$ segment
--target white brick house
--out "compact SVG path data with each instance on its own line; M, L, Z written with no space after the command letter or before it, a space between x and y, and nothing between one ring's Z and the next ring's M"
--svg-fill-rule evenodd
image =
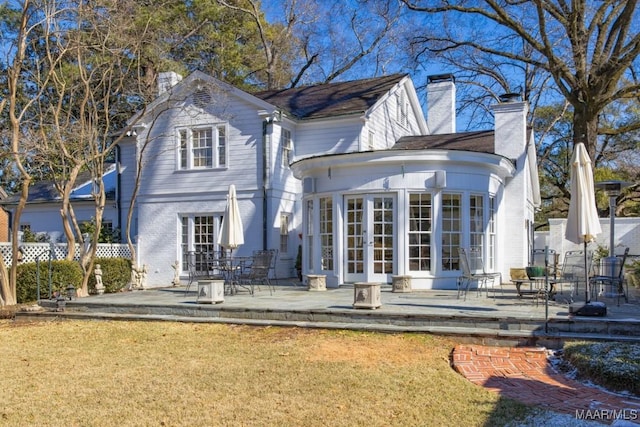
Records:
M173 277L172 265L177 260L185 278L187 251L217 251L216 243L229 184L235 184L245 232L245 243L236 253L245 256L258 249L280 249L278 277L290 276L299 244L303 248L303 274L326 274L328 287L356 281L390 282L392 275L411 275L414 289L455 288L455 279L460 275L456 248L461 245L481 248L488 268L506 274L510 267L527 265L534 208L540 203L534 142L531 130L526 127L527 104L519 101L495 105L496 130L455 133L455 83L449 75L433 78L428 87L428 118L424 117L411 78L401 75L249 94L197 71L183 80L172 72L161 75L159 98L135 119L135 134L120 143L123 201L128 199L140 160L142 177L136 204L139 264L148 265L147 286L169 286Z

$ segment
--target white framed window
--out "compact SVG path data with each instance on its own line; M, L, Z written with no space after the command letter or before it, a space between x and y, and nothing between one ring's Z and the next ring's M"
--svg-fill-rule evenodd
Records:
M495 196L489 196L489 213L488 234L489 232L488 241L488 252L487 261L486 265L489 271L493 271L496 267L495 262L496 240L496 200Z
M459 270L459 260L458 249L460 246L462 238L462 194L442 193L442 271L452 271Z
M331 197L323 197L319 199L319 235L321 250L321 270L330 271L334 269L333 244L333 203Z
M178 168L182 170L221 168L226 166L227 162L227 130L225 125L218 125L216 126L208 126L178 129L179 151Z
M293 156L293 145L290 130L282 128L281 136L282 158L282 167L289 167Z
M433 223L433 212L432 197L430 193L411 193L409 196L409 262L409 269L412 271L431 271L431 254Z
M484 254L484 235L485 231L484 208L484 197L481 195L471 195L469 201L470 228L470 249L476 251L480 254Z
M280 248L279 250L281 254L288 254L289 234L289 230L290 214L284 213L280 215Z
M306 237L307 245L307 261L308 269L312 271L314 267L313 258L314 234L313 220L314 218L314 205L313 200L307 200L307 205L306 209L307 219Z
M199 215L184 215L180 217L181 233L181 248L182 270L187 272L190 264L196 263L192 267L199 271L206 271L206 266L207 256L215 254L218 248L217 243L217 235L216 231L219 227L220 217L217 218L212 215Z
M368 150L369 150L373 151L375 148L375 133L371 130L369 130L368 135Z

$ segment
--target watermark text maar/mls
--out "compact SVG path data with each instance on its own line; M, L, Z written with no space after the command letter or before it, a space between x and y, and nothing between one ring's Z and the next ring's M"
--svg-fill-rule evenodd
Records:
M618 410L608 409L596 409L590 410L576 410L575 418L579 420L596 421L610 421L619 420L634 421L640 419L640 410L636 409L622 409Z

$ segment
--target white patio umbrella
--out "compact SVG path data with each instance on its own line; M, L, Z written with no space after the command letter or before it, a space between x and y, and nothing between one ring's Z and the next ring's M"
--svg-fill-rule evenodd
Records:
M587 243L593 240L602 231L595 201L593 174L590 158L583 143L579 143L575 145L571 163L570 180L571 178L570 190L571 196L565 238L571 242L584 244L585 270L585 302L590 302L587 254Z
M237 200L235 185L231 184L229 187L229 192L227 198L227 203L218 238L218 244L224 248L232 251L244 243L243 226Z

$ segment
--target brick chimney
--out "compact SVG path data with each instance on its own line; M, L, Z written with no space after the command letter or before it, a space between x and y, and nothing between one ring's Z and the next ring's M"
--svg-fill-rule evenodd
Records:
M180 74L173 72L163 72L158 74L157 83L158 96L159 96L166 92L182 80L182 76Z
M491 109L493 111L495 120L495 153L506 157L510 159L519 160L523 159L526 155L527 136L527 122L528 106L527 102L521 101L520 96L516 94L506 94L499 97L500 103L492 106ZM520 161L516 165L519 170L524 166L524 162Z
M455 86L455 80L453 74L428 75L427 94L427 124L430 134L444 134L456 132L456 123L455 100L456 95Z

